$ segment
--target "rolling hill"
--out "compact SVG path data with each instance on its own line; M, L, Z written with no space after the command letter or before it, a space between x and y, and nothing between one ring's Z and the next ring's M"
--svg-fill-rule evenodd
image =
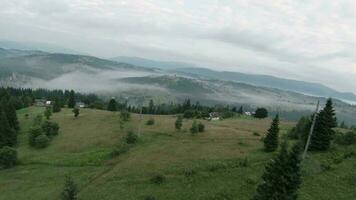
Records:
M242 105L251 110L261 106L267 107L273 113L279 112L284 119L297 120L300 116L309 114L313 111L317 99L325 103L325 98L306 95L301 92L297 92L286 89L273 87L275 84L288 85L292 87L291 80L285 80L283 84L279 80L273 77L263 78L253 75L249 78L242 74L238 82L233 78L239 73L221 72L215 72L210 70L194 68L184 68L172 70L164 70L156 68L150 68L103 59L90 56L52 53L33 51L14 50L0 49L0 72L0 85L5 86L38 88L59 89L72 89L82 92L93 92L105 98L116 97L132 104L147 103L150 98L157 103L181 102L188 98L192 100L211 105L218 104L227 104L233 106L238 106ZM350 125L356 123L356 107L335 99L337 113L340 117L340 121L344 121ZM271 83L260 87L267 79ZM301 83L296 81L295 85L296 91ZM310 83L303 83L305 88L309 87ZM315 84L314 90L322 86ZM245 83L249 81L256 84Z
M202 121L206 126L206 131L195 136L191 135L187 130L191 126L192 120L184 120L182 131L176 131L174 127L175 116L156 116L144 115L142 123L153 117L156 123L152 126L142 125L142 133L139 137L138 143L126 152L116 157L110 156L111 152L124 138L128 130L136 130L140 119L138 115L133 114L131 120L125 124L123 131L119 126L119 114L100 110L82 109L79 118L75 119L70 109L64 109L59 113L55 113L51 120L59 123L60 129L59 135L55 137L46 149L34 149L29 146L27 131L36 115L43 112L45 108L31 107L18 111L21 128L19 136L18 153L19 163L15 168L0 170L0 199L13 200L23 199L34 200L42 199L51 200L59 199L64 183L64 178L68 175L72 176L79 189L79 200L112 200L116 199L135 200L144 200L149 198L177 200L186 199L202 199L206 200L225 199L229 200L236 199L244 200L251 199L260 180L265 165L274 155L261 150L262 146L261 139L270 125L270 119L260 120L249 118L236 118L220 121ZM337 146L328 152L324 153L312 153L303 166L303 183L299 192L299 200L326 199L348 200L356 198L356 194L354 188L356 175L353 169L356 157L342 158L345 153L355 149L354 147L346 148ZM281 122L281 134L283 135L292 127L293 123ZM158 176L164 177L164 181L160 184L151 179ZM324 168L328 163L331 167L330 171ZM239 164L247 158L247 165ZM341 158L341 162L332 162Z

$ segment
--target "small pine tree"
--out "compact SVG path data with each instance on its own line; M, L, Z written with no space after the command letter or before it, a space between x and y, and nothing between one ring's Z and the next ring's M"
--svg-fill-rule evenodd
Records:
M197 123L195 119L192 124L192 127L190 129L191 134L194 135L198 133L199 132L199 128Z
M318 113L318 114L316 119L314 131L310 142L309 150L314 151L324 151L328 149L329 149L331 142L332 136L335 132L330 128L328 114L323 110Z
M80 112L79 108L75 108L71 111L74 113L74 117L77 118L79 116Z
M120 129L121 130L125 129L124 128L124 124L126 122L120 117L119 121Z
M262 177L263 181L257 188L256 194L254 195L253 200L269 200L273 199L284 200L297 200L297 191L300 186L301 182L301 166L300 151L301 149L299 144L295 145L290 153L288 153L287 148L287 144L288 143L284 142L281 147L280 151L277 157L274 159L266 166L265 171Z
M264 145L265 151L270 152L274 151L278 148L279 140L279 118L278 113L272 122L271 127L270 127L264 140Z
M52 109L51 111L50 107L46 107L45 112L44 110L44 114L47 120L50 120L50 118L52 114Z
M74 182L72 178L69 176L67 176L65 181L65 185L61 194L61 199L64 200L75 200L77 199L77 195L78 191L77 186Z
M179 115L176 120L175 122L175 126L176 130L181 130L181 128L183 124L183 117L180 115Z
M204 132L205 130L205 125L203 123L199 122L198 127L198 131L200 132Z
M71 90L69 94L68 104L68 108L74 108L76 103L75 98L75 94L74 90Z
M121 110L120 117L121 119L126 122L130 120L130 113L128 111L124 110L122 112Z
M113 98L111 99L110 99L107 109L107 110L112 111L117 111L117 103L115 99Z
M154 114L155 110L155 108L153 100L151 99L149 103L149 105L148 110L149 114Z

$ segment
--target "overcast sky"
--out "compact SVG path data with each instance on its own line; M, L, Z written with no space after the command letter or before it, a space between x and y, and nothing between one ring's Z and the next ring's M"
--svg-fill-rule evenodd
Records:
M280 77L319 82L340 90L356 92L356 0L350 0L211 0L0 0L0 39L20 41L50 43L100 57L133 56L155 59L189 62L215 69L275 75Z

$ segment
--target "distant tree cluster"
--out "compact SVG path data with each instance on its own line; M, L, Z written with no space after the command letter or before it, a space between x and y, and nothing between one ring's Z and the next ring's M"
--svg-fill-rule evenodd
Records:
M268 110L265 108L257 108L255 112L254 117L260 119L267 118L268 116Z

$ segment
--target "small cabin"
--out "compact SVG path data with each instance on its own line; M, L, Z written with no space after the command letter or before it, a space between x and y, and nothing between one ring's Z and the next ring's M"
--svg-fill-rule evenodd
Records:
M216 112L212 112L210 113L209 114L209 120L214 121L220 120L221 118L221 117L220 113Z
M35 99L34 106L40 107L44 107L46 105L46 101L43 99Z

